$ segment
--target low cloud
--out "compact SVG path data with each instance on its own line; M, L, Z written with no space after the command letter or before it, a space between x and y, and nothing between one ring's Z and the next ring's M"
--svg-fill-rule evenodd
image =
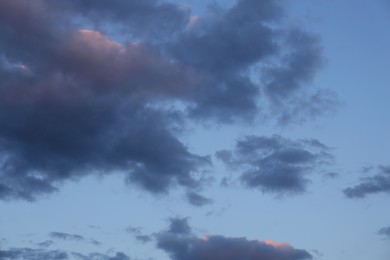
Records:
M370 168L366 169L366 174L374 171L377 173L369 177L365 177L361 178L360 183L354 186L347 188L343 190L344 194L349 198L364 198L369 195L380 193L390 193L390 166L379 166L374 169Z
M216 156L224 162L232 171L236 171L240 173L240 180L246 187L259 189L264 192L277 194L277 195L301 193L307 190L307 186L310 181L307 176L313 172L319 172L323 169L321 167L330 163L333 157L329 148L317 140L313 139L307 140L291 140L277 135L270 137L248 136L238 141L234 150L223 150L216 153Z
M245 259L258 260L297 260L312 259L312 256L305 250L293 248L290 244L271 241L265 241L249 240L245 238L236 238L220 236L216 235L212 236L197 237L191 232L172 232L170 228L167 231L161 232L157 235L157 246L166 252L172 260L184 260L188 259L197 260L211 260L215 259L224 260Z

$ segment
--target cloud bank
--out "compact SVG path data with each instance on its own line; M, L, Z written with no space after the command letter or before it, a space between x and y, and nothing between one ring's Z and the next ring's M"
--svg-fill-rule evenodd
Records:
M282 21L286 14L279 1L238 0L234 6L227 10L214 5L206 15L191 21L191 11L179 5L152 0L141 1L133 0L94 1L78 0L64 1L40 0L0 0L0 199L21 199L33 201L40 196L58 191L64 181L77 180L87 175L123 174L127 182L153 193L166 193L175 186L185 187L189 202L199 206L209 202L194 191L200 190L202 169L210 165L209 157L192 153L179 138L189 119L197 122L207 120L215 124L251 121L261 116L268 116L285 123L308 119L334 105L333 100L326 92L309 88L310 82L322 65L322 50L319 37L301 29L284 26Z

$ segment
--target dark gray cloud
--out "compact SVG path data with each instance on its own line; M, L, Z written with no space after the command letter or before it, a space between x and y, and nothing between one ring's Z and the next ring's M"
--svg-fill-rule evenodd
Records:
M390 227L383 227L385 228L381 228L378 232L379 235L382 235L387 237L390 238Z
M245 186L249 188L257 188L265 192L269 192L281 195L288 193L300 193L306 190L309 179L305 176L312 172L317 172L321 171L321 166L332 162L332 157L328 147L318 141L313 139L307 140L292 140L284 138L278 135L270 137L249 136L237 141L234 151L225 150L217 152L216 156L224 162L229 167L235 171L241 172L240 179Z
M268 106L272 116L283 117L286 122L294 121L293 116L298 113L309 119L323 110L324 95L319 91L315 98L320 107L302 105L307 94L305 88L321 64L321 49L318 37L302 30L285 28L280 21L285 15L279 1L240 0L228 11L215 6L204 16L190 22L190 11L180 5L153 0L138 1L132 0L96 1L74 0L64 2L49 0L16 0L12 1L0 0L0 199L18 199L33 200L42 195L58 191L64 181L77 180L89 174L102 175L119 172L125 175L126 181L153 193L166 193L174 186L182 186L187 189L189 201L195 205L207 204L207 199L192 191L201 189L202 168L211 164L209 158L192 153L180 139L181 132L185 127L185 117L192 119L209 119L216 122L253 119ZM295 114L286 114L292 103L297 108ZM281 110L274 106L267 104L285 104ZM270 60L275 61L275 66L268 66Z
M199 207L204 206L208 204L212 203L212 200L203 196L200 194L196 192L192 191L188 191L186 195L187 199L187 200L191 205Z
M50 235L49 236L54 239L68 240L83 241L86 239L83 236L75 234L71 234L59 232L52 232L48 234Z
M367 173L371 173L372 171L376 171L375 175L368 177L361 178L360 183L352 187L347 188L343 190L344 194L349 198L363 198L369 195L379 193L390 193L390 166L379 166L374 169L372 168L366 169Z
M216 236L211 236L198 238L193 234L189 232L181 233L172 232L168 230L157 235L157 243L158 247L166 252L172 260L212 260L216 259L223 260L249 259L254 260L296 260L313 259L307 251L300 249L296 249L287 243L281 243L270 241L265 241L249 240L245 238L234 238L215 235Z

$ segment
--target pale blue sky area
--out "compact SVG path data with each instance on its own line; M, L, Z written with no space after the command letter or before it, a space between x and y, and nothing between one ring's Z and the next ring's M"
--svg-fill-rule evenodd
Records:
M376 170L364 173L363 168L389 165L390 143L390 29L390 8L385 1L307 0L286 1L282 4L288 14L283 23L287 25L296 26L319 35L325 63L308 85L333 91L337 96L339 105L328 113L302 123L280 126L272 119L254 124L219 124L203 127L194 123L188 124L188 131L179 138L194 154L211 156L214 165L206 169L205 176L212 178L201 191L202 195L211 199L212 203L199 207L192 206L185 199L186 187L178 185L167 194L154 195L133 184L126 185L120 173L99 178L91 176L65 182L62 189L58 192L44 196L33 202L12 199L0 201L0 250L15 248L38 248L66 250L83 253L98 252L111 255L121 251L133 259L170 260L168 254L155 246L154 235L166 229L170 218L186 216L196 236L220 235L227 237L243 237L251 239L287 242L295 248L304 249L311 254L314 260L388 260L390 256L390 236L378 234L378 230L390 226L389 190L369 195L363 198L347 198L343 190L361 183L361 178L376 175ZM229 169L214 153L221 150L234 150L237 140L249 135L270 136L275 134L293 140L316 139L327 146L333 157L332 161L321 169L315 168L309 175L307 190L299 194L286 194L281 196L258 189L245 188L240 181L240 169ZM176 0L170 2L183 3L192 6L192 15L200 16L209 1ZM55 240L49 236L50 232L60 232L81 235L84 241L66 240ZM135 235L149 236L153 241L144 243L136 240ZM53 244L45 248L36 244L53 239ZM226 8L235 2L219 0L218 3ZM227 187L220 184L226 176L231 184ZM325 173L336 173L331 178ZM93 240L99 241L100 245L93 244Z

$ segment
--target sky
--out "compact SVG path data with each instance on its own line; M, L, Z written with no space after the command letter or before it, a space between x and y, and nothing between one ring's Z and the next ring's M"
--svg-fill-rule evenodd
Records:
M316 0L142 0L67 0L0 0L0 259L163 260L346 260L388 260L390 256L390 144L389 89L390 47L390 2L386 0Z

